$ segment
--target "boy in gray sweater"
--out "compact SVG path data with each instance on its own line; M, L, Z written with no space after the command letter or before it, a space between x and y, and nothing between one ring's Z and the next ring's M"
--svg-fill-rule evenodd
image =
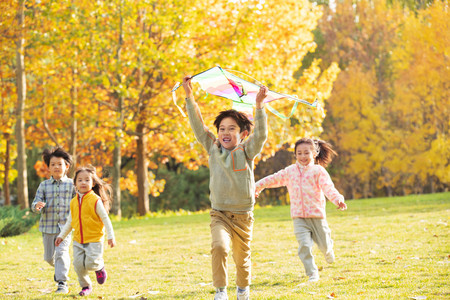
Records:
M251 279L251 252L250 245L254 220L253 211L255 200L255 185L253 169L255 157L260 153L267 138L267 117L264 110L263 101L269 91L264 85L256 96L256 111L254 121L254 133L250 135L252 122L244 114L234 110L221 111L216 118L214 124L217 129L218 137L204 125L199 108L194 99L190 75L183 78L183 84L186 94L186 103L190 124L197 139L208 152L210 173L211 227L212 244L211 244L213 284L216 289L215 300L227 299L227 258L231 245L236 268L237 299L249 299L249 287Z

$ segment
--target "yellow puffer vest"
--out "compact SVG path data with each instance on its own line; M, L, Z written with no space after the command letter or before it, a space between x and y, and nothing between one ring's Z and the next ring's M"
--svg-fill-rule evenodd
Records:
M104 234L104 224L96 212L96 207L97 201L101 201L100 197L91 190L82 197L80 202L78 194L70 201L70 207L72 218L71 226L74 230L74 241L82 244L102 241Z

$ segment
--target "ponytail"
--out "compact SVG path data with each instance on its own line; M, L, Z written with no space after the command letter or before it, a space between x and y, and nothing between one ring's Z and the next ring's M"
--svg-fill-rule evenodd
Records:
M319 164L324 167L327 167L328 165L333 159L337 154L332 148L331 144L322 140L317 139L313 141L317 144L318 154L315 159L315 162Z

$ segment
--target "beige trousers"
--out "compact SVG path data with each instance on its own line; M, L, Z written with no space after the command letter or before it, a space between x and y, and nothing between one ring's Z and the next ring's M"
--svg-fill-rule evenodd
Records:
M54 277L55 281L65 281L69 280L68 273L69 273L70 263L69 247L71 242L71 234L70 232L57 248L55 245L55 241L58 235L59 234L52 234L42 233L43 238L44 252L44 260L49 264L55 268Z
M77 274L79 283L81 287L92 286L92 282L89 276L88 271L98 271L104 267L103 252L103 242L98 242L81 244L73 240L73 263L75 271Z
M331 231L326 220L327 219L303 218L293 218L294 228L294 233L299 244L298 254L304 266L306 275L310 277L313 276L318 275L318 268L315 262L312 250L314 242L316 243L325 256L330 253L333 253L333 241L331 238Z
M211 245L213 285L216 287L226 287L228 283L227 268L227 260L230 249L230 243L232 247L233 258L236 266L236 284L240 287L245 287L250 285L251 281L251 253L250 244L252 239L253 221L254 223L253 212L246 212L237 214L233 212L213 210L210 211L211 221L211 233L212 241Z

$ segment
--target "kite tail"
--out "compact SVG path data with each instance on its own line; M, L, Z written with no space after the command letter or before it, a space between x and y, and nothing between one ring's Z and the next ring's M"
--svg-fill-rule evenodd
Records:
M180 81L179 83L178 81L172 89L172 98L175 105L179 110L183 117L187 117L186 116L182 109L177 103L176 91L181 85Z

